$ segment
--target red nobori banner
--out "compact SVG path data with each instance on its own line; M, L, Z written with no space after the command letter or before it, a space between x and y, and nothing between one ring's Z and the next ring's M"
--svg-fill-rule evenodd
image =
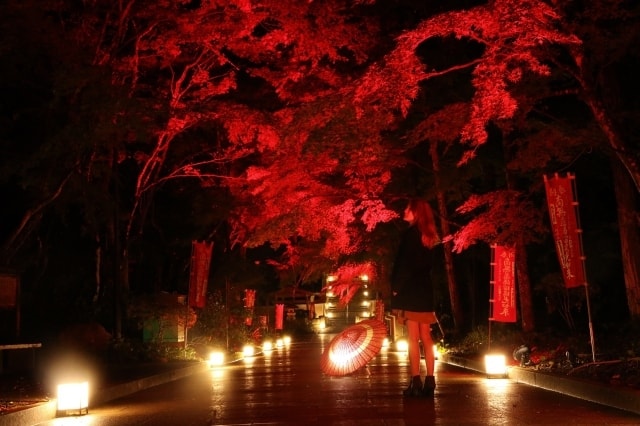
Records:
M192 250L191 265L189 287L189 306L193 307L202 308L205 306L211 256L213 244L204 242L192 241Z
M245 318L245 323L248 327L252 325L253 317L253 309L255 304L256 290L248 289L243 290L245 294L244 301L244 305L246 317Z
M244 307L247 308L251 309L254 307L255 303L256 294L256 290L249 289L245 289Z
M488 319L499 322L516 322L515 270L515 247L507 247L496 245L492 245L492 262L491 264L493 293L492 291L491 306L491 317Z
M283 328L284 312L284 304L276 304L275 309L275 329L278 330L282 330Z
M571 175L562 178L557 176L550 178L544 177L545 186L550 220L558 257L566 288L572 288L586 285L586 275L584 271L584 262L585 258L582 253L581 232L577 210L578 203L574 194L575 176Z

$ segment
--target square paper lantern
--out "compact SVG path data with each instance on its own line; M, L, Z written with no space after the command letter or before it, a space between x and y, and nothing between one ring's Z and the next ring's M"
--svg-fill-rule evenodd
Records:
M80 415L88 413L89 395L89 383L86 381L82 382L68 383L59 384L57 388L57 412L64 414L73 414L74 412Z
M485 355L485 367L486 373L488 377L506 377L507 373L506 360L504 355L494 354Z
M221 351L215 351L210 353L208 362L209 366L209 367L220 366L224 364L224 359L225 357L223 352Z

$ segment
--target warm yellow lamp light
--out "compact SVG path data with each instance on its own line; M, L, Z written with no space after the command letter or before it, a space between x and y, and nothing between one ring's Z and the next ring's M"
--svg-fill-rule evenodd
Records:
M273 350L273 342L270 340L265 340L263 343L262 348L264 352L269 352Z
M407 352L408 350L408 341L404 339L400 339L395 342L395 344L396 350L400 352Z
M507 372L506 365L506 360L504 355L496 354L486 354L485 357L485 370L488 377L502 377L506 376Z
M285 336L283 336L283 341L285 346L289 346L291 343L291 337L287 335Z
M224 353L220 351L215 351L211 353L210 352L208 363L210 367L219 366L224 364Z
M389 348L390 344L389 338L387 337L386 337L383 339L382 348L385 349Z
M252 357L255 355L255 347L252 345L248 344L244 346L242 351L243 355L245 358Z
M85 381L83 382L59 384L57 388L57 409L58 413L68 414L75 411L78 414L88 414L89 394L89 383Z
M318 327L321 331L322 330L326 329L326 319L324 318L320 318L318 322Z

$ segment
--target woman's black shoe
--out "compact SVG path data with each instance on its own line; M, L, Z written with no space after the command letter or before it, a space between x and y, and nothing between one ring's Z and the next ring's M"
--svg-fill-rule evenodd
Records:
M424 386L422 390L422 395L426 397L430 397L430 398L434 396L436 384L435 385L435 380L434 376L426 376L425 379Z
M405 397L418 397L422 396L422 391L423 385L420 376L414 376L411 381L407 389L402 392Z

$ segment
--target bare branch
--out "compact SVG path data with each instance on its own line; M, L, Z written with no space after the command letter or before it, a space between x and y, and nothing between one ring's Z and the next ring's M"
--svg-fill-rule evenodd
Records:
M2 249L3 253L7 254L25 228L33 218L41 212L46 207L58 198L62 192L62 190L73 174L73 169L67 175L59 184L55 192L32 209L28 209L24 214L20 223L13 233L9 236L3 245Z

